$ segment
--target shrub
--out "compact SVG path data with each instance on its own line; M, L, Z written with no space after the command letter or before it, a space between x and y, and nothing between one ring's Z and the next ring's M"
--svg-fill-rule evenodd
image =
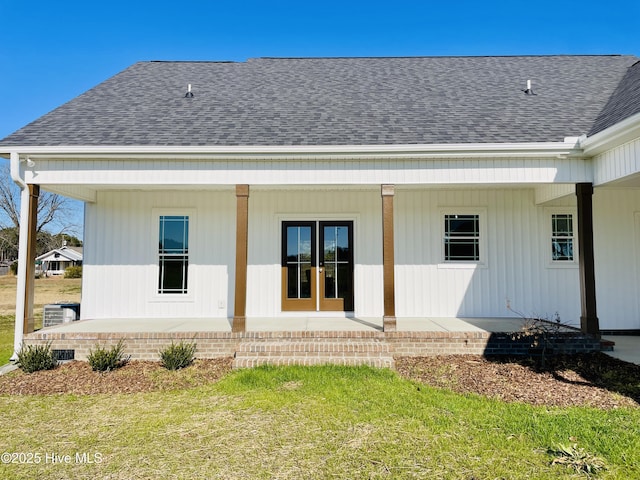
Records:
M126 364L129 360L129 356L125 357L124 352L124 343L123 339L120 339L117 344L109 348L96 345L94 349L90 350L89 354L87 358L89 363L94 371L104 372L116 369Z
M32 345L22 346L21 350L17 353L17 362L16 362L25 373L31 373L42 370L49 370L55 368L58 363L51 349L51 343L49 342L44 345Z
M13 261L15 262L11 263L9 267L10 271L13 275L17 275L18 267L18 261Z
M82 266L70 266L65 269L64 278L81 278L82 276Z
M172 341L171 345L159 351L162 365L169 370L176 370L187 367L192 364L197 346L195 342L191 343L185 343L184 341L180 341L180 343L176 344Z

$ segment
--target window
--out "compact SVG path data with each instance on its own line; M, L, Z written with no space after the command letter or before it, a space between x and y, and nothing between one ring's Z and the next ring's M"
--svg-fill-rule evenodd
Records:
M476 262L480 261L480 223L478 214L462 214L458 215L450 214L444 214L444 260L447 262Z
M573 246L574 242L573 225L573 218L572 214L551 214L552 231L551 245L552 249L552 260L555 262L572 262L574 259L574 251Z
M187 289L189 216L169 215L163 215L159 217L159 269L158 294L187 294Z

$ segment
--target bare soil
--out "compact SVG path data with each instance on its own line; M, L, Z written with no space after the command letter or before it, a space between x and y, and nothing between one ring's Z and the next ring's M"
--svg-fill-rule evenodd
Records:
M464 394L472 393L505 401L558 407L587 406L604 409L623 407L640 408L640 366L618 360L601 353L567 356L549 359L543 369L535 360L523 358L489 358L478 355L456 355L421 357L400 357L396 359L396 368L401 376L428 385ZM0 394L18 395L91 394L131 393L174 390L194 387L216 381L231 371L231 357L208 360L197 360L191 367L176 371L167 371L157 362L133 361L118 369L105 373L93 372L87 362L68 362L52 370L26 374L19 370L0 377Z

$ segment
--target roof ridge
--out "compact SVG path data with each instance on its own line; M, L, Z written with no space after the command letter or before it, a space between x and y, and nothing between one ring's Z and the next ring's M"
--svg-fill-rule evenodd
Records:
M141 61L136 63L208 63L206 64L213 63L221 63L225 64L238 63L245 63L241 62L229 60L149 60L147 61Z
M538 58L561 57L623 57L627 56L632 57L636 55L612 53L610 54L537 54L515 55L428 55L372 56L328 56L306 57L288 57L266 56L249 58L248 61L263 60L299 60L338 59L415 59L454 58Z

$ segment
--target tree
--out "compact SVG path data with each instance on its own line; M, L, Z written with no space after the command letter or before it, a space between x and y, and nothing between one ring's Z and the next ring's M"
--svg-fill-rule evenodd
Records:
M65 235L70 239L78 241L76 237L69 235L79 230L79 225L73 223L70 200L63 196L49 192L41 191L39 196L36 231L37 235L37 252L40 254L62 245L62 241L66 240ZM0 258L13 260L17 258L20 223L20 189L12 180L8 165L4 165L0 174ZM50 233L51 228L58 231L54 233Z

